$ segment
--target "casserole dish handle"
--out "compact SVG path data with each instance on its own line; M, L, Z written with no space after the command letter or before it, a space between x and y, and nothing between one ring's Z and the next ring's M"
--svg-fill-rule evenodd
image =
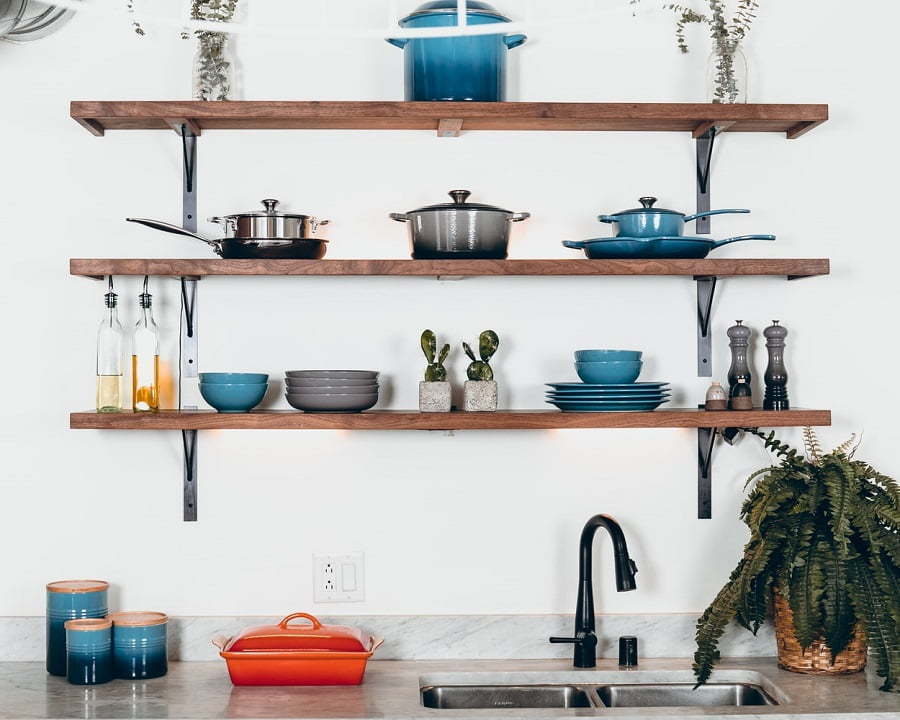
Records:
M287 616L280 621L278 625L280 629L286 629L291 621L300 618L306 619L311 622L313 631L321 628L321 622L315 617L306 613L294 613Z
M390 218L396 221L401 222L408 222L408 215L404 213L390 213Z
M768 235L764 234L760 235L746 235L729 238L712 243L712 248L717 248L731 243L749 240L760 240L773 241L777 238L773 235Z
M580 250L584 250L587 244L583 241L562 241L562 245L568 248Z
M528 212L522 212L518 213L512 213L509 217L510 222L519 222L527 219L531 217L531 214Z
M211 639L212 644L216 647L223 653L226 646L227 646L231 639L232 638L222 635L216 635Z

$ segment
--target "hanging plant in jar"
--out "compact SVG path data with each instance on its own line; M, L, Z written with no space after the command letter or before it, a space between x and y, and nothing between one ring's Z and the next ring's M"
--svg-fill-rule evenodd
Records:
M748 101L748 64L741 46L755 20L759 5L757 0L738 0L735 10L731 14L725 0L705 0L708 10L700 11L683 4L673 3L664 3L663 7L676 13L676 40L679 50L686 55L689 51L686 35L686 28L692 24L707 25L712 42L712 50L708 64L708 92L710 101L718 103L739 103ZM630 0L631 5L636 5L641 0Z
M829 453L823 452L812 429L804 429L806 456L770 435L752 430L779 459L781 464L754 471L747 484L755 483L742 507L741 517L750 529L750 539L735 570L697 623L694 669L698 685L707 682L718 657L717 645L727 625L733 620L755 634L773 608L780 667L796 672L825 675L862 671L868 652L875 661L882 691L900 692L900 485L855 456L854 437Z

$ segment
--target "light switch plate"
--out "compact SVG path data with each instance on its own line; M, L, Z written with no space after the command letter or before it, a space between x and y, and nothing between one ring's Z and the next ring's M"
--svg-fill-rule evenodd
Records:
M361 602L365 600L365 573L364 552L341 554L313 554L314 578L314 603Z

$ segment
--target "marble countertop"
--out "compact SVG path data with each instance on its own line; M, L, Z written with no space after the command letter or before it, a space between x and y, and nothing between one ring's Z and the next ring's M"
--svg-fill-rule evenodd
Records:
M457 684L504 683L572 683L595 684L622 678L614 661L600 661L596 670L575 670L568 661L553 660L439 661L371 661L363 685L351 687L233 687L223 662L172 662L167 677L137 682L120 680L89 688L70 685L63 678L48 676L42 663L0 662L0 718L95 718L126 719L295 718L307 720L357 720L384 718L403 720L435 720L439 718L475 720L521 718L525 719L618 716L635 718L724 719L737 715L756 720L774 720L805 715L852 720L898 720L900 716L900 695L882 693L867 684L865 674L824 678L794 674L778 669L774 659L753 658L724 660L713 680L759 682L780 702L778 706L734 708L575 709L567 710L433 710L420 705L419 684L445 682ZM647 659L629 675L642 681L690 682L690 661Z

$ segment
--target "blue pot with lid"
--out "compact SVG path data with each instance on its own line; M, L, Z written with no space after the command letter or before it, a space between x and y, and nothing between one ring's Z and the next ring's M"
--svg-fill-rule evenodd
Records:
M527 38L521 34L506 34L499 28L497 34L411 39L399 38L387 39L390 43L402 49L404 54L405 100L410 101L505 101L506 95L507 52L525 42ZM434 28L458 25L457 0L434 0L423 4L398 22L401 27L411 29ZM469 0L467 7L467 25L508 24L511 20L489 4L478 0Z

